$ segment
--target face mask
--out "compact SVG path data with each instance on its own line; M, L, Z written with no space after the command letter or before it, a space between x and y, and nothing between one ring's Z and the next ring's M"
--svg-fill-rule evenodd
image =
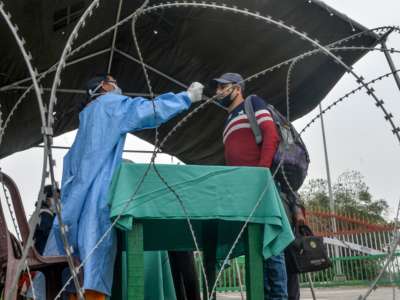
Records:
M99 92L99 91L101 88L102 84L100 83L98 86L93 89L89 89L88 92L90 99L91 99L98 96L102 94L102 93Z
M233 89L229 94L223 97L219 98L218 97L218 102L223 106L227 108L231 105L236 96L236 94L234 97L233 93Z

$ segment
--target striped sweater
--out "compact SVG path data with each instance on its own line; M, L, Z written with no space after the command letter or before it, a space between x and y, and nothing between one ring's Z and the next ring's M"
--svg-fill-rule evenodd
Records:
M252 96L252 102L256 118L261 130L263 137L263 141L261 145L257 145L255 139L254 135L244 109L244 102L235 108L229 115L225 124L223 135L223 140L225 152L225 160L227 165L234 166L257 166L269 168L271 167L275 153L279 144L279 134L271 115L266 106L265 102L257 96Z

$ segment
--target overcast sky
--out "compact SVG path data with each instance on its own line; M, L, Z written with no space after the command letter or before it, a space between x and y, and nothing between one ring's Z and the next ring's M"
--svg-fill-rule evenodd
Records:
M325 121L331 170L333 179L345 170L358 170L364 175L374 197L387 199L391 207L390 215L394 215L395 210L400 199L400 175L398 171L400 164L400 145L393 134L381 111L377 109L372 99L364 92L359 92L336 107L325 115ZM327 0L326 3L360 23L370 28L386 25L400 25L400 1L396 0L375 1L371 0ZM312 162L310 167L309 178L326 177L320 123L318 122L304 134L304 138L310 152ZM392 77L380 82L374 86L378 97L384 99L388 109L393 113L395 125L400 126L400 93ZM389 68L383 55L380 51L368 54L354 66L356 72L363 75L367 81L388 72ZM346 74L321 104L325 107L352 89L357 85L352 76ZM399 34L393 34L387 43L388 47L400 49L400 38ZM317 109L295 123L297 128L301 128L314 116L318 113ZM399 54L392 54L397 68L400 68L400 59Z
M376 107L372 99L362 91L336 107L325 116L325 121L331 169L333 180L341 173L348 170L358 170L365 176L365 180L375 198L385 198L391 206L391 217L400 198L400 176L398 170L400 166L400 145L392 133L381 112ZM4 172L12 176L19 186L24 202L25 208L29 215L32 211L36 200L40 182L42 162L42 149L34 148L11 156L0 161L0 165ZM327 0L326 3L367 27L372 28L384 25L400 25L400 0ZM311 164L309 172L309 178L326 178L320 123L316 122L304 135L304 140L308 147L311 158ZM395 123L400 127L400 94L392 77L378 83L374 87L379 98L384 99L388 109L393 113ZM388 72L389 68L382 53L368 53L362 60L355 65L355 71L364 76L368 80ZM357 86L352 76L345 75L321 104L325 107L352 89ZM152 146L130 135L127 141L126 149L152 150ZM54 150L55 158L57 162L56 174L59 181L61 180L62 158L65 154L65 150ZM75 135L70 133L55 139L55 145L71 145ZM301 119L295 122L295 126L300 130L311 118L317 114L317 109ZM149 162L149 155L125 154L124 156L136 162ZM388 40L388 47L400 49L400 37L397 33ZM171 162L171 157L162 154L157 162L170 163L177 163L176 159ZM396 64L400 69L400 58L398 54L392 54Z

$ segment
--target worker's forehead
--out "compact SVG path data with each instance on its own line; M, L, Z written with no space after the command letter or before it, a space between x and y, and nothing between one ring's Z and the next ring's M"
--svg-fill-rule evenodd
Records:
M113 80L114 82L115 78L113 76L109 75L107 75L107 79L109 80Z

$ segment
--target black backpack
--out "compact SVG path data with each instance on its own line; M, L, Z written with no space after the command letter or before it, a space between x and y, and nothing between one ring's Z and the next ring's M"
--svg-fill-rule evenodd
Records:
M280 137L280 142L273 160L273 164L272 169L274 170L279 166L280 168L277 174L277 178L283 191L286 192L291 190L296 191L300 188L304 181L307 174L309 163L310 161L308 152L305 145L297 131L289 121L278 111L271 105L267 103L267 108L271 115L273 120L277 127ZM259 126L256 119L254 109L252 103L252 97L258 97L254 95L250 95L245 99L244 108L246 114L255 137L256 143L261 145L263 137ZM288 181L289 187L286 181Z

